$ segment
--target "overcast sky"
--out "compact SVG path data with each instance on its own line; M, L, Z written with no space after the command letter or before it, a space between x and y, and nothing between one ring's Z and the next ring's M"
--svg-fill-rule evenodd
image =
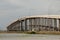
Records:
M45 14L50 15L60 15L60 0L0 0L0 30L5 30L9 23L16 19L20 18L24 16L38 15L47 15Z

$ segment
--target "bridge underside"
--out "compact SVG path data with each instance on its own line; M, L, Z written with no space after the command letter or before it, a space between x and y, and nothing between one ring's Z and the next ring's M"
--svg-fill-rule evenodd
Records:
M37 17L39 18L26 18L22 20L18 20L13 23L7 27L7 30L10 31L60 31L60 19L52 18L43 18Z

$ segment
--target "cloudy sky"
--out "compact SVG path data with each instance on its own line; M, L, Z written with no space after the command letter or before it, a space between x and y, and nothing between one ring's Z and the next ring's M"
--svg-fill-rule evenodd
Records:
M24 16L38 15L47 15L45 14L49 15L53 15L51 14L56 15L60 15L60 0L0 0L0 30L5 30L6 29L6 25L7 27L9 23L18 18L20 18Z

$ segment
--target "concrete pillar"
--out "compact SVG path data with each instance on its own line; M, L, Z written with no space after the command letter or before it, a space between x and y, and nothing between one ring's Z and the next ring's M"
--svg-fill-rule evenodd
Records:
M27 18L25 21L25 31L27 31Z
M25 31L23 29L23 21L21 21L21 31Z
M45 22L45 29L47 32L47 18L44 18Z
M37 31L35 30L36 28L36 21L37 23L36 18L33 18L32 21L33 22L32 26L32 30Z
M39 31L41 31L40 24L40 17L39 20Z
M51 30L50 29L50 19L48 18L46 18L46 23L47 31Z
M48 17L48 25L47 23L48 27L49 32L50 30L50 19Z
M56 31L57 27L57 19L54 19L54 31Z
M29 25L30 27L29 23L29 19L26 19L27 24L26 22L27 31L29 31Z
M59 31L59 19L57 19L57 31Z
M53 32L54 30L54 25L55 27L54 22L54 18L53 21Z
M47 18L45 18L45 26L47 32Z
M43 28L43 18L40 18L40 22L41 28L40 26L42 32Z
M36 18L35 23L37 32L38 31L40 31L40 18Z
M32 30L34 30L34 19L32 19Z
M52 23L52 19L50 18L47 19L48 21L47 20L48 30L51 31Z
M53 31L54 30L53 26L54 28L53 24L54 26L54 20L55 19L51 18L51 24L50 22L51 28L50 26L50 31Z
M20 32L20 22L18 22L16 26L18 32L19 30Z
M21 21L20 23L20 32L21 30Z
M60 18L59 20L59 32L60 30Z
M31 32L32 30L32 19L29 19L29 28Z
M49 27L50 31L52 31L52 27L51 29L52 25L52 18L50 18L50 20L49 24L50 22Z
M40 18L38 18L38 28L40 32Z

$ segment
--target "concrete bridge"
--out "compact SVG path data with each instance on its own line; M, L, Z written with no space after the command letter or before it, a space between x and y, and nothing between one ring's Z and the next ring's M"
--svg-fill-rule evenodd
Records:
M35 16L29 16L21 18L16 21L15 21L8 26L7 29L9 31L60 31L60 15L39 15Z

